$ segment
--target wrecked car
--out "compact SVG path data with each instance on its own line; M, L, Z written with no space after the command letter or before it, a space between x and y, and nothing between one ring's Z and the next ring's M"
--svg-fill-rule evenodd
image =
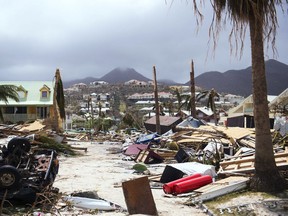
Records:
M57 153L53 150L47 149L32 148L29 139L22 137L15 137L10 140L7 145L2 146L0 154L0 199L13 199L29 203L35 201L38 193L40 193L52 186L58 172L59 164L57 157Z

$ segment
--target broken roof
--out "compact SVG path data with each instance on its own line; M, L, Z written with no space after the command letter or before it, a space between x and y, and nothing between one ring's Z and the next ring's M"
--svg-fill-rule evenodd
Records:
M11 105L53 105L53 94L54 90L52 81L0 81L0 85L14 85L18 87L20 86L24 88L27 92L27 96L25 98L21 99L22 98L18 99L21 101L17 102L9 98L8 99L8 104ZM46 99L45 100L41 99L41 94L40 90L44 87L45 87L49 89L50 93L48 94L51 96ZM0 105L6 105L4 101L0 101Z
M163 116L159 116L160 120L160 125L165 126L169 126L182 119L179 117ZM156 124L156 116L151 117L153 118L148 119L145 123L146 124Z

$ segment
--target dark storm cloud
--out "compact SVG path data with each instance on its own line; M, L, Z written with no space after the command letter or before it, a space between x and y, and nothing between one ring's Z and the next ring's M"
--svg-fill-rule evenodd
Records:
M240 69L250 66L250 46L248 38L245 43L244 55L240 60L230 55L228 39L228 32L223 32L220 36L214 57L211 57L211 43L208 47L208 29L211 19L211 14L208 3L204 9L205 19L203 25L196 34L197 27L191 3L184 1L175 1L171 6L163 0L124 0L120 1L106 0L68 0L58 1L54 0L46 1L28 0L24 1L16 0L2 3L0 10L0 80L34 80L52 79L56 68L60 68L63 80L68 80L90 76L100 77L117 67L131 67L147 77L152 79L152 66L156 65L158 78L168 78L180 82L185 82L189 79L190 61L194 58L196 75L207 71L216 70L223 72L230 69ZM284 16L279 18L280 27L278 35L278 60L287 64L286 54L287 46L286 40L288 31L283 27Z

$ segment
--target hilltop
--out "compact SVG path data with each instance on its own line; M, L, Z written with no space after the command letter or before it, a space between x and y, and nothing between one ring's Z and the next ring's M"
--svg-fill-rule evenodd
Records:
M222 93L228 93L246 96L250 95L252 92L252 70L251 66L244 69L238 70L231 69L225 72L214 71L206 72L194 78L196 86L205 89L210 89L214 88L217 92ZM83 83L88 84L94 81L104 81L110 84L122 84L128 81L133 79L146 82L151 80L143 75L132 68L122 68L118 67L109 72L105 75L99 78L90 77L64 82L64 87L66 88L74 84L79 83ZM278 95L287 88L288 72L288 65L272 59L265 62L266 70L266 75L269 95ZM158 82L168 85L182 85L168 79L162 80L158 80ZM190 85L190 81L189 81L183 85Z

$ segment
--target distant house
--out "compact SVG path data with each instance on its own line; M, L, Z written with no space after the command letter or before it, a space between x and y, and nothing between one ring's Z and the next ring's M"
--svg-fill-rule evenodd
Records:
M143 94L137 93L135 93L133 94L129 96L128 95L128 99L133 101L144 100L154 100L154 93L141 93ZM173 95L171 93L167 92L158 92L158 99L161 101L169 100L173 98Z
M49 118L53 113L53 99L54 87L52 81L0 81L0 85L13 85L23 88L24 92L20 91L18 92L19 98L19 102L9 99L7 105L4 101L0 101L0 107L2 111L5 122L13 122L11 123L30 121L28 120L44 119Z
M160 117L160 127L161 133L159 134L163 134L172 129L173 130L175 129L176 125L178 125L183 120L179 117L161 116ZM156 132L156 116L154 116L146 121L145 121L144 125L146 129L147 130L151 132Z
M110 83L103 81L93 81L95 82L91 82L90 85L98 86L101 85L107 85Z
M82 89L86 89L88 86L84 83L76 83L78 84L74 84L73 87L80 90Z
M128 95L128 100L135 100L133 101L138 100L136 101L141 100L149 100L154 99L154 94L152 93L141 93L143 94L137 93L135 93L133 94L129 96Z
M147 107L148 106L153 108L155 105L155 101L153 100L140 100L136 102L135 101L135 106L139 109L145 107Z
M214 114L212 110L210 108L206 107L196 107L196 115L197 119L205 120L206 122L215 123Z
M72 122L72 112L73 111L69 110L66 109L65 111L66 115L64 129L67 130L71 130L73 125L72 124L73 120Z
M229 110L228 113L229 116L236 116L240 114L241 115L253 115L253 96L251 95L246 98L237 106ZM268 103L269 103L274 100L277 96L268 95L267 97Z
M136 80L132 79L133 80L130 80L124 83L124 85L127 85L135 87L145 87L149 85L147 82L143 81Z
M237 106L229 110L228 113L227 121L226 126L233 127L255 128L254 122L253 105L253 96L251 95L246 98ZM267 98L269 104L273 100L278 97L276 96L268 95ZM270 128L273 128L274 117L271 113L270 118Z
M230 94L226 94L223 98L223 101L226 102L228 101L229 102L232 104L237 104L237 105L241 103L245 98L242 96Z
M270 111L273 111L274 113L287 114L288 110L288 88L287 88L270 102L269 105Z
M111 97L109 93L98 93L98 94L94 92L95 93L91 93L90 96L92 100L93 101L97 102L98 101L108 101L112 98ZM85 95L85 97L83 94L83 99L87 100L89 96L90 95Z

